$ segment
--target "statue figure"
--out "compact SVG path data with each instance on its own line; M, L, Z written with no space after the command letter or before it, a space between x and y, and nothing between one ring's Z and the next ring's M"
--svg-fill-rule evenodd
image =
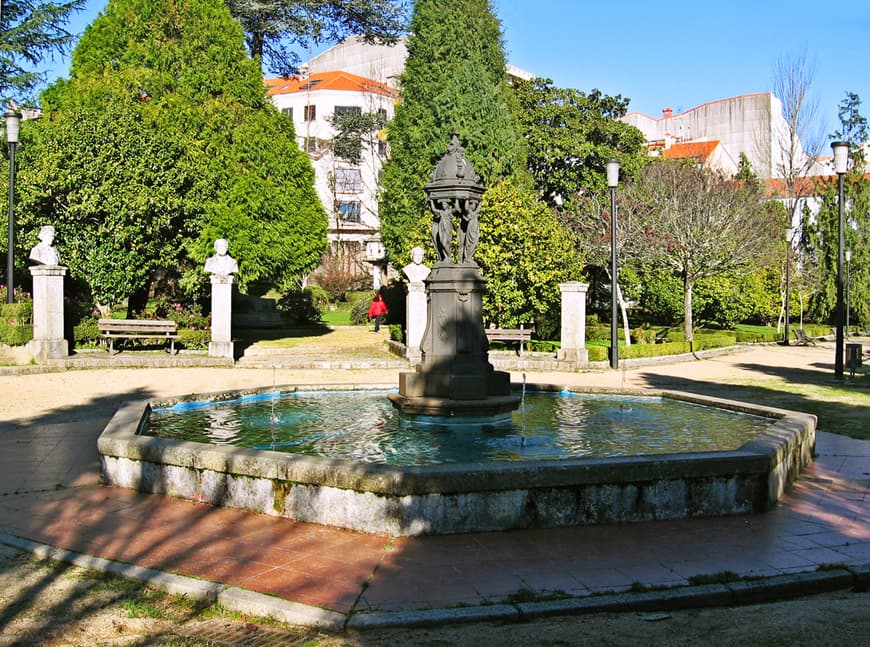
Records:
M421 283L430 273L430 268L422 264L424 255L424 251L420 246L415 246L411 251L411 256L412 262L403 268L403 271L411 283Z
M55 230L53 226L49 225L45 225L40 230L38 236L40 243L33 247L30 252L29 258L38 264L47 265L59 265L60 261L59 255L57 250L53 245Z
M433 213L434 217L431 229L433 243L439 258L439 262L450 262L453 231L452 216L454 211L454 207L450 199L430 199L430 209Z
M215 240L214 247L216 254L208 258L205 263L205 271L216 275L227 276L238 272L238 266L236 260L228 255L228 243L225 239L222 238Z
M479 225L478 216L481 206L481 199L485 189L471 162L465 156L458 135L454 132L447 151L438 163L431 176L431 181L424 186L428 197L429 207L433 214L433 220L431 230L432 238L438 257L437 265L452 264L452 256L453 216L459 217L457 248L458 264L477 266L473 258L479 242Z
M482 203L480 199L467 199L465 204L466 208L462 213L462 218L458 235L459 251L459 262L462 264L474 263L473 257L478 245L479 237L479 223L478 216L480 209Z

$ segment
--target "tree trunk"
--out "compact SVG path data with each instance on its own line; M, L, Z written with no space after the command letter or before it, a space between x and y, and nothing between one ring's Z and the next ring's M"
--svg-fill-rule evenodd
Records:
M618 283L617 284L617 297L620 307L623 322L625 341L625 346L629 348L631 344L630 337L630 332L629 323L627 315L627 305L623 297L623 294Z
M693 341L693 329L692 306L692 292L693 284L686 273L684 276L684 332L686 341L691 342Z

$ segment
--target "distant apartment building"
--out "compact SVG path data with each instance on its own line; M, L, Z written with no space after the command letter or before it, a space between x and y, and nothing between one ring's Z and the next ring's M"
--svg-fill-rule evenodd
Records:
M671 108L664 108L658 119L639 112L631 112L620 120L638 128L645 136L651 153L668 157L699 157L700 162L728 173L735 173L741 152L746 155L755 174L764 179L781 177L787 155L788 125L783 117L781 101L771 93L757 93L708 102L675 115ZM821 165L812 170L811 174L823 174L830 171ZM798 159L805 154L801 150L797 150Z
M268 79L266 83L270 97L276 107L292 120L299 148L309 154L315 173L315 188L329 216L328 239L332 254L347 264L341 271L371 276L371 284L376 288L380 287L386 263L379 233L377 190L380 172L387 155L387 146L381 131L362 135L362 150L359 160L345 159L336 154L333 146L337 131L331 122L334 115L348 112L380 114L385 120L392 119L397 93L395 89L381 82L344 71L326 71L285 78Z

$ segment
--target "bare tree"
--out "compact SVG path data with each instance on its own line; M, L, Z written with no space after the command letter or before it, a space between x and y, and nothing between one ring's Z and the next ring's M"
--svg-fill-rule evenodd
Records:
M807 58L806 51L781 57L777 62L774 75L773 93L782 103L782 121L777 128L771 118L771 169L776 177L782 180L788 220L784 227L797 227L800 221L799 216L804 202L814 189L813 183L806 179L811 175L826 144L827 125L821 122L818 112L818 102L811 96L811 88L814 76L814 66Z
M692 293L695 283L700 279L752 267L762 258L769 257L781 238L777 224L763 204L758 190L718 172L678 160L672 161L663 160L650 163L622 192L626 197L622 213L633 220L632 230L644 239L634 243L653 264L670 270L683 280L685 320L684 326L686 341L693 341Z

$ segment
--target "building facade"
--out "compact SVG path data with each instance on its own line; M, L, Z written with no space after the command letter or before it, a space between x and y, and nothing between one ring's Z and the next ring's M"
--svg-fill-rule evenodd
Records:
M292 121L299 147L308 153L315 171L315 187L323 205L329 216L328 237L331 252L329 262L320 268L321 272L341 272L349 279L358 274L360 283L364 275L370 277L370 284L376 289L380 287L385 269L384 249L380 241L377 193L380 172L387 155L387 145L380 130L360 134L360 148L358 158L342 156L335 147L338 131L332 122L334 117L343 113L368 114L377 115L383 123L392 118L397 94L395 89L381 82L344 71L328 71L301 75L296 77L268 79L266 83L270 97L276 107Z
M678 114L669 108L664 108L661 117L655 118L639 112L632 112L620 119L638 128L646 137L651 153L661 154L678 144L709 142L718 142L721 149L708 161L709 165L727 172L736 167L741 153L746 155L755 174L761 178L781 178L783 166L787 164L788 125L782 115L782 103L772 93L756 93L709 102ZM805 154L799 149L796 156L801 159Z

